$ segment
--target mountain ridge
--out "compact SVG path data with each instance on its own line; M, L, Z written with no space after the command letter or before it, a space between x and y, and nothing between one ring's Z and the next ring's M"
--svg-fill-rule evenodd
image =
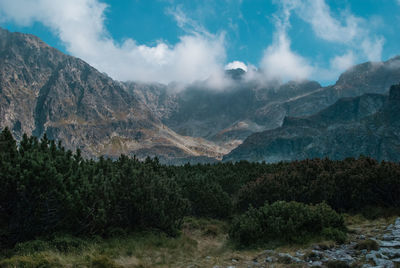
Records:
M213 162L220 160L253 134L274 129L298 119L290 119L310 116L330 106L343 97L354 97L366 93L385 93L394 82L400 81L400 56L381 63L364 63L353 67L341 75L335 85L323 87L316 81L293 81L278 85L277 83L263 84L246 78L246 73L241 70L229 70L226 75L232 78L231 87L218 91L209 87L206 80L194 83L181 90L176 90L173 85L165 85L154 83L123 82L115 81L80 59L66 55L56 49L49 46L34 35L15 33L0 28L0 129L9 126L17 140L25 133L40 136L45 133L52 139L62 140L67 148L80 148L86 157L98 157L102 155L117 157L121 154L136 155L140 158L158 156L164 163Z
M221 157L226 151L209 142L179 135L169 129L141 102L136 98L128 93L125 84L113 80L106 75L101 73L80 59L68 56L47 45L35 36L9 32L1 29L0 60L0 114L2 118L0 125L3 129L8 125L18 139L24 133L40 136L45 133L52 139L62 140L67 148L80 148L84 156L91 157L97 157L104 154L110 157L117 157L122 153L139 157L158 156L166 161L171 157L181 158L188 161L197 157Z
M372 157L378 160L400 161L400 137L398 113L400 109L400 85L390 87L390 95L374 94L367 94L357 97L340 99L333 105L312 116L297 118L286 117L283 125L279 128L254 134L248 137L243 144L224 157L224 161L242 160L276 162L298 160L309 158L322 158L326 157L337 160L364 155Z

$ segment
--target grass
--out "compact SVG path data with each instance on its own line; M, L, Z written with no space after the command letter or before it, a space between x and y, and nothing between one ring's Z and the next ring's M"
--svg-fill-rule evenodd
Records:
M260 248L238 250L232 246L228 240L228 222L210 219L202 219L187 217L184 222L181 235L174 238L155 232L146 232L127 234L115 231L113 238L94 237L90 239L81 239L66 235L56 236L49 240L36 240L18 244L10 251L0 253L0 267L109 267L113 268L120 267L145 268L154 267L212 267L216 266L225 267L229 266L246 267L246 263L251 262L255 259L262 261L266 258L265 249L273 249L277 252L288 253L294 256L298 250L307 254L316 244L321 248L330 248L336 245L334 241L315 240L303 245L273 244ZM381 230L394 221L394 218L384 218L372 220L368 220L359 215L352 216L346 215L346 225L351 231L349 236L352 240L360 234L371 235L376 235L376 230ZM331 263L329 267L346 267L341 263ZM286 263L275 263L273 267L287 267ZM367 248L371 245L361 245Z
M227 223L217 220L186 218L181 235L175 238L156 232L146 232L130 234L123 236L107 239L96 237L84 240L66 235L47 240L36 240L18 244L12 251L4 252L0 256L0 267L63 267L67 266L92 267L132 267L136 268L159 267L187 267L195 264L205 267L221 264L237 256L231 256L230 248L227 244Z

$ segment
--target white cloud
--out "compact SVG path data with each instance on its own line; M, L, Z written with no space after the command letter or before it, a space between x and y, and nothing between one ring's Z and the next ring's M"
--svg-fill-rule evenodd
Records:
M68 52L77 57L81 58L100 70L107 73L112 77L119 80L158 81L157 82L167 83L175 81L185 83L206 79L211 76L222 75L225 58L224 34L213 35L198 26L194 27L185 35L181 37L179 42L172 47L161 40L154 46L138 45L134 39L127 39L121 44L116 43L106 30L104 23L105 19L104 15L107 5L96 0L0 0L0 14L3 19L11 20L21 25L29 25L34 22L40 22L51 29L65 45ZM176 18L179 25L184 28L189 22L182 12Z
M280 23L277 24L277 40L280 40L268 48L261 65L265 64L265 62L271 62L271 66L275 65L279 66L293 77L298 69L298 76L302 77L309 75L319 80L330 80L334 79L341 73L357 62L366 60L373 61L380 61L383 47L385 41L383 37L371 35L369 24L365 19L356 16L347 10L334 15L329 7L324 0L282 0L278 2L280 7ZM301 19L309 24L317 37L328 42L339 45L349 51L344 54L334 56L330 61L329 67L308 66L306 60L299 55L294 53L290 49L290 38L288 37L287 30L290 26L289 19L293 12ZM274 61L272 55L279 55ZM279 61L279 57L286 60ZM266 61L268 54L270 59Z
M13 21L21 25L29 25L35 22L40 22L51 29L61 40L70 54L81 58L100 70L119 80L135 80L139 81L169 83L174 81L185 84L207 79L211 86L220 87L226 84L223 74L226 52L225 33L212 34L185 14L180 6L167 10L168 14L173 16L177 23L185 32L177 44L172 45L160 40L153 46L139 44L133 39L128 39L118 44L109 34L105 26L105 13L107 5L96 0L0 0L0 21ZM275 16L276 31L273 37L273 43L266 47L259 65L264 80L298 80L312 77L318 79L325 78L332 79L355 63L365 60L377 61L381 59L382 49L385 41L383 37L371 35L367 21L352 14L348 10L335 15L324 0L275 0L280 9ZM292 50L289 32L292 13L308 23L317 37L333 44L339 44L346 52L333 57L326 68L319 67ZM258 77L259 71L253 66L247 66L242 62L237 61L227 64L225 68L237 67L248 70L248 77Z
M266 76L267 80L272 80L277 79L285 81L290 80L301 80L309 77L312 71L312 67L308 64L307 60L302 57L291 50L290 45L290 41L287 36L286 32L282 31L275 34L275 39L274 43L265 50L260 66L263 72Z
M248 68L246 64L240 61L234 61L229 63L225 66L225 70L226 70L239 69L237 68L244 70L246 73L248 70Z
M362 30L359 26L361 19L358 18L349 13L343 14L342 18L342 22L334 18L331 13L330 8L325 2L324 0L308 0L302 3L298 11L299 16L304 20L310 23L316 35L325 40L340 43L346 43L350 42L355 39L357 35L359 35Z
M383 47L385 41L383 37L378 36L374 36L370 33L368 20L352 15L348 10L340 13L338 17L334 17L329 6L326 4L325 0L286 0L284 1L295 2L296 9L298 16L311 25L314 32L319 38L327 41L344 45L352 49L357 52L359 60L366 59L372 61L380 61Z
M369 61L381 61L383 45L385 41L383 38L377 38L373 41L369 40L371 39L366 39L362 41L361 46L362 49Z
M312 71L312 67L309 65L307 60L291 50L291 42L287 33L287 31L290 26L290 22L289 22L292 10L296 7L296 1L284 1L282 4L282 8L280 16L275 16L275 23L276 31L274 34L273 43L265 49L260 63L260 67L265 76L264 79L285 81L290 80L301 80L309 77Z
M346 54L340 55L333 58L330 63L331 67L333 70L342 71L347 69L354 65L356 59L354 54L352 51L348 51Z
M332 80L337 79L338 76L346 70L353 66L356 62L356 56L355 56L353 51L349 50L349 51L342 55L335 56L335 57L330 60L330 64L328 68L315 68L315 71L313 75L317 77L321 80L327 80L331 81Z

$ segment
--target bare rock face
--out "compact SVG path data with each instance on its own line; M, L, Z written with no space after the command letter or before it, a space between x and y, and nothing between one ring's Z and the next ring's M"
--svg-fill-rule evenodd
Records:
M400 85L390 87L390 96L377 94L367 94L360 97L341 99L331 106L312 116L297 118L286 117L282 126L276 129L254 134L247 138L243 144L226 156L224 160L245 160L273 162L297 160L309 158L320 158L327 157L333 159L343 159L347 157L357 157L364 155L372 157L378 160L400 161L400 127L398 115L400 111Z
M230 70L234 80L232 86L223 90L212 89L204 82L198 82L178 92L166 86L160 85L146 85L135 83L127 83L130 93L145 103L160 119L166 125L181 135L203 138L216 143L229 150L233 149L252 133L280 126L286 113L284 109L270 112L266 117L262 111L268 103L273 107L289 99L313 92L321 88L319 83L312 81L292 82L282 85L272 85L268 87L262 86L254 81L250 82L240 79L245 74L236 70Z
M179 92L166 86L158 85L143 85L132 83L128 85L129 90L134 96L138 96L160 119L163 123L181 135L199 137L212 141L229 150L234 149L253 133L274 129L282 125L286 117L310 116L330 106L341 98L358 96L369 93L386 93L390 86L400 81L400 56L384 62L378 63L366 63L355 66L342 74L334 86L323 87L315 81L289 82L282 85L271 83L263 86L255 81L246 81L244 71L238 70L228 70L227 75L232 77L234 82L227 90L214 90L208 87L206 83L198 82Z
M15 134L19 135L24 132L31 135L35 125L34 116L37 98L41 89L46 84L54 69L67 57L58 51L49 47L44 43L34 36L16 33L12 34L5 30L0 29L0 110L1 126L8 126L15 131Z
M199 158L203 161L209 157L220 158L226 151L212 143L199 139L178 135L163 124L141 100L127 93L127 86L108 77L81 60L64 54L57 50L48 46L35 36L17 33L12 33L0 28L0 129L9 126L17 140L23 133L32 134L39 137L46 133L51 139L62 140L67 148L73 149L80 148L85 156L90 157L105 155L112 157L117 157L122 153L141 157L158 155L161 159L183 159L187 161Z

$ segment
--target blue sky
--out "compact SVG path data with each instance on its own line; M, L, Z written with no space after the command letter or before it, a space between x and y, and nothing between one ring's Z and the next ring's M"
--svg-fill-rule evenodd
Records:
M223 84L219 75L228 63L241 61L230 66L246 66L250 73L256 69L261 70L263 80L277 79L283 80L314 79L324 84L334 83L338 75L352 65L370 60L374 61L385 60L400 53L400 0L270 0L83 0L0 0L0 26L12 31L18 31L35 34L49 44L68 54L79 57L116 79L168 83L175 81L187 83L212 77L215 85Z

